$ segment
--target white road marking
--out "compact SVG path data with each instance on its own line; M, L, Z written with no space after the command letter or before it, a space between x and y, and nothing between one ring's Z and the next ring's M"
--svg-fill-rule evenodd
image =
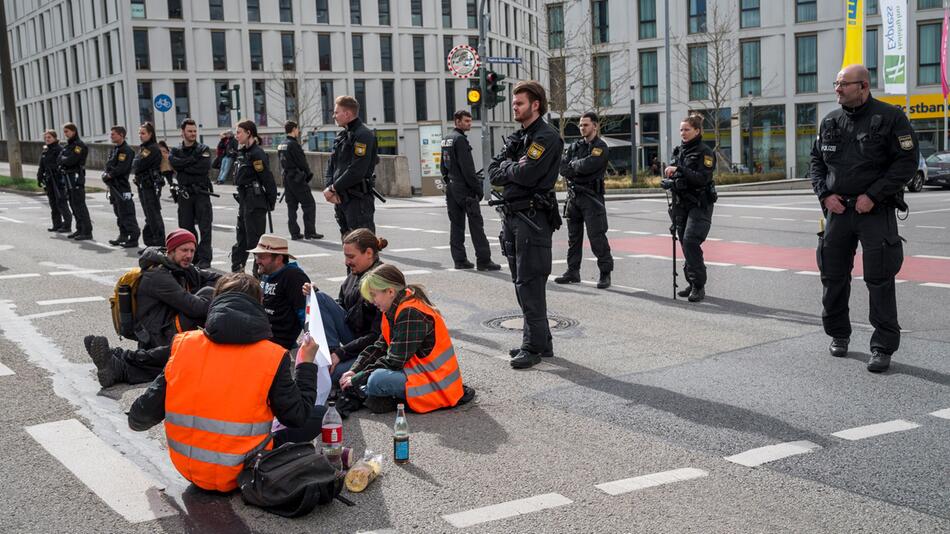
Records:
M610 495L615 496L634 491L676 482L691 480L708 476L708 472L700 469L692 468L683 468L661 472L630 478L595 485L596 488Z
M118 250L120 247L113 246L107 243L100 242L96 241L91 241L91 240L87 242L92 245L98 246L106 249L113 250Z
M794 273L796 274L803 275L816 276L820 276L821 273L816 271L809 271L805 270L807 271L798 271Z
M742 266L743 269L763 271L770 272L782 272L788 269L780 268L769 267L759 266Z
M629 230L631 231L624 231L623 233L627 234L640 235L652 235L652 233L650 232L639 231L635 231Z
M732 243L741 244L758 244L754 242L737 240L735 241L731 241Z
M877 436L886 434L914 429L920 427L919 424L899 419L890 421L848 429L833 433L831 435L838 438L853 441Z
M39 273L21 273L19 274L0 275L0 280L13 279L31 278L43 276Z
M946 256L930 255L915 255L911 257L918 258L929 259L950 260L950 257Z
M463 528L479 524L536 512L543 510L571 504L573 501L557 493L550 493L498 504L442 516L450 524L458 528Z
M81 297L60 299L50 300L36 301L37 305L43 306L78 303L93 302L105 301L106 299L100 296L94 296L90 297Z
M721 238L708 238L705 240L710 241L723 241L723 239Z
M764 219L764 217L756 216L740 216L739 218L743 219L747 219L760 220Z
M4 251L13 249L14 247L15 246L11 245L5 244L7 245L0 245L0 251Z
M331 254L327 253L312 253L310 254L298 254L294 256L297 258L311 258L324 257L331 256Z
M72 313L74 311L71 309L66 309L64 310L59 310L55 311L38 313L34 314L27 315L22 317L24 319L35 319L56 316Z
M792 222L796 221L796 219L788 218L772 218L773 221L787 221Z
M942 226L936 226L922 225L918 225L917 228L926 229L946 229L946 227Z
M450 233L448 231L431 229L429 230L425 230L423 231L427 233L442 234L446 234Z
M432 272L429 270L420 269L418 270L411 270L403 271L403 275L418 275L429 274Z
M552 264L566 264L568 260L564 259L558 259L556 260L552 260Z
M339 277L334 277L326 278L327 281L332 282L341 282L346 279L346 276L337 276Z
M935 287L939 288L950 289L950 284L943 283L939 283L927 282L929 283L924 283L919 285L926 287Z
M713 217L730 218L732 217L732 215L726 214L713 214Z
M17 209L24 210L37 210L43 208L40 206L31 206L29 207L20 207Z
M938 209L919 211L915 211L914 214L917 215L925 214L930 213L943 212L950 211L950 208L944 208L942 209Z
M646 290L644 289L633 287L615 284L611 284L610 288L615 288L624 289L633 292L645 292ZM581 283L587 285L596 286L597 282L592 281L588 280L582 280ZM552 280L553 278L548 277Z
M929 415L940 418L945 419L950 419L950 408L946 409L944 409L933 412L932 411Z
M231 225L221 224L217 224L217 223L212 225L212 226L220 229L229 230L235 230L236 228L235 226Z
M127 268L111 269L96 269L76 270L72 270L48 272L47 274L51 276L78 275L87 274L92 274L112 272L125 272L131 269L131 267L125 267Z
M163 220L167 221L176 222L177 222L177 220L176 218L168 217L163 217Z
M423 248L403 248L399 249L393 249L389 252L397 253L412 252L422 251L426 249Z
M724 457L725 460L745 466L750 467L756 467L760 465L796 455L810 453L822 447L810 441L794 441L772 445L751 449L735 455Z
M75 418L27 427L26 430L36 442L61 463L113 510L133 524L178 514L175 509L164 502L160 491L162 487L153 479L143 472L128 459L108 445Z
M0 364L0 377L5 376L10 376L15 374L12 370L1 363Z
M8 217L2 216L0 216L0 220L1 220L14 223L21 224L24 222L22 221Z
M708 265L717 266L721 266L726 267L732 266L736 265L732 263L720 262L716 262L706 261L705 264Z
M433 249L442 250L450 249L452 247L449 245L441 245L437 246L434 246L432 247Z

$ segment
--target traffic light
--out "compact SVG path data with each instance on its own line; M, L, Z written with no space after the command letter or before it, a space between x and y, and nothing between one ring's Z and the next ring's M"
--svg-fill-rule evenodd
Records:
M474 106L478 105L481 101L482 96L480 88L474 84L468 88L467 93L467 100L470 105Z
M486 76L487 84L487 95L485 95L487 107L491 109L505 100L506 84L501 83L507 76L491 71L489 71Z
M233 108L232 90L226 88L219 90L218 95L218 110L219 114L229 113Z

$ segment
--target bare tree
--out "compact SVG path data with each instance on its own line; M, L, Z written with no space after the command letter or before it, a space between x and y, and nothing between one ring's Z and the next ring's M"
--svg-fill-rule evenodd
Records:
M306 79L301 68L302 49L296 48L291 63L287 62L287 69L283 63L271 64L265 84L265 95L272 96L269 100L275 100L286 103L283 109L272 109L271 105L266 108L268 119L279 123L285 120L291 120L297 123L302 132L309 128L322 124L323 110L322 101L319 84L315 81Z

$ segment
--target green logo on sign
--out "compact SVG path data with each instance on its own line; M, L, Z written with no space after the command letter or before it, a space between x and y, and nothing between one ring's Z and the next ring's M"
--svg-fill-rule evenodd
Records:
M906 75L906 64L904 56L892 55L894 56L885 56L885 83L904 83Z

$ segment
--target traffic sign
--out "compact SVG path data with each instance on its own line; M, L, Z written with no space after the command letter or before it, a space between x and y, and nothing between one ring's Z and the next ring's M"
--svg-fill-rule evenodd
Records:
M481 63L476 50L472 47L468 45L463 44L455 47L451 50L447 56L447 67L457 78L466 79L473 76L477 73Z
M158 111L163 113L171 110L173 104L173 100L168 95L164 94L159 94L154 97L154 106Z
M514 64L522 65L522 58L514 57L489 56L486 60L488 64L489 63Z

